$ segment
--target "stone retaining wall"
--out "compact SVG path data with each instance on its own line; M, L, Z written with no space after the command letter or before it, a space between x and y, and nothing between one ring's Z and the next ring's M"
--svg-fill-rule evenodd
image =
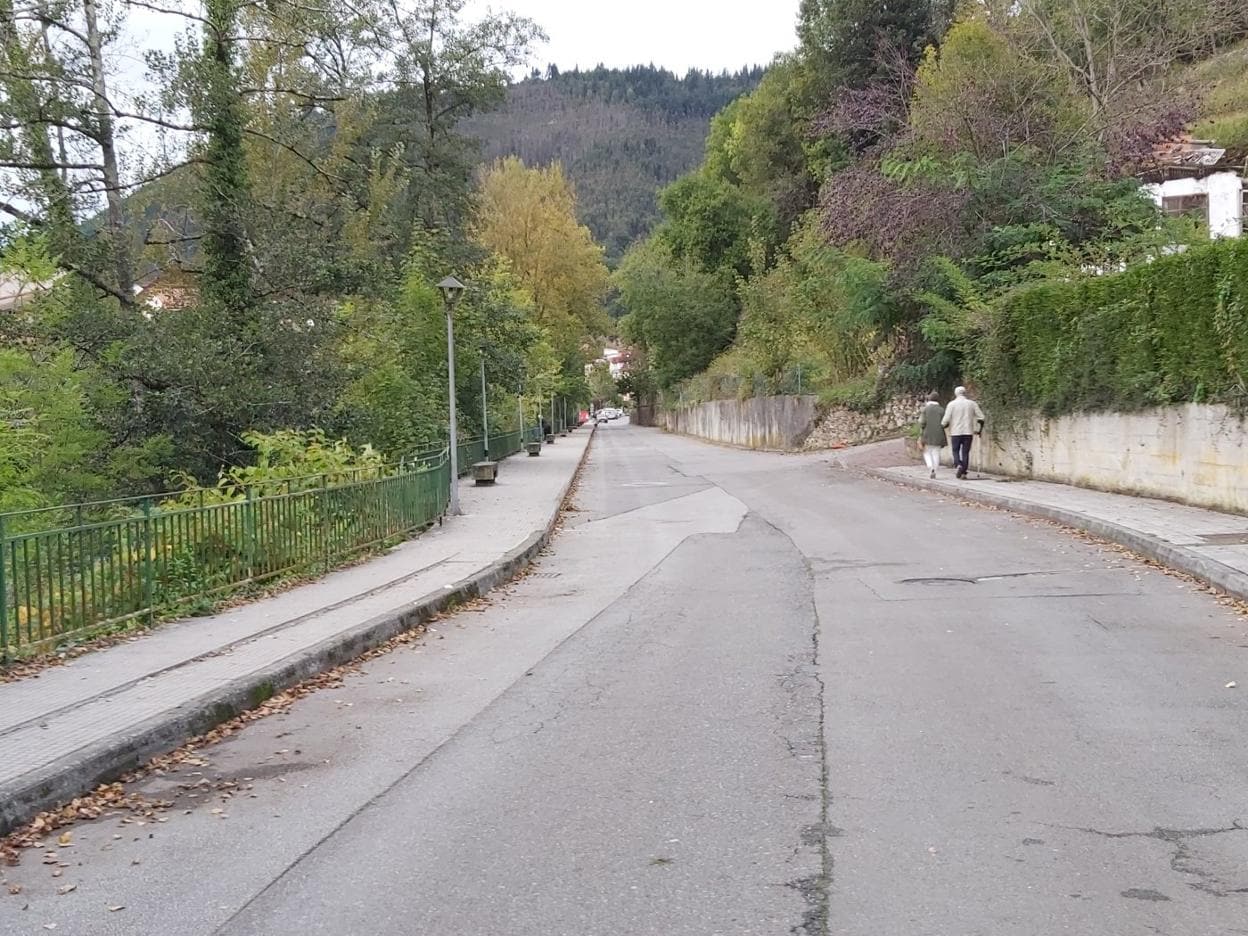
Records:
M846 447L903 435L916 423L922 404L919 398L897 398L886 403L880 409L865 413L838 407L832 407L825 410L803 444L803 449L812 450Z

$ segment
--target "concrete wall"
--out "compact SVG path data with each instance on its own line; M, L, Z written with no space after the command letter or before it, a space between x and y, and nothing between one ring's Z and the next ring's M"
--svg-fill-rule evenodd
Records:
M813 396L775 396L738 400L714 401L668 411L662 414L662 425L670 431L698 437L716 442L761 449L790 450L800 448L814 426L817 416L817 398Z
M1248 423L1222 406L1190 405L1126 414L1105 413L1069 415L1051 419L1037 417L987 431L982 450L985 470L1068 483L1111 491L1155 496L1218 509L1248 513Z

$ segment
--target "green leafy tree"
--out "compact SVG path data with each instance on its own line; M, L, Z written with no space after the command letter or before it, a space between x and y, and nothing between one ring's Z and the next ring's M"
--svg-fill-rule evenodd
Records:
M738 308L731 281L724 272L710 273L673 256L661 241L653 239L627 253L614 277L624 305L630 312L622 322L625 335L630 341L645 348L658 383L665 389L705 369L715 357L729 346L735 333Z

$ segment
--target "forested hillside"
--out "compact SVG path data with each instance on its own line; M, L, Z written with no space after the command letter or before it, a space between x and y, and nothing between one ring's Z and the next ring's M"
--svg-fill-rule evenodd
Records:
M531 166L560 162L577 191L580 216L613 258L619 256L635 239L648 233L658 216L657 197L658 190L696 166L702 158L709 119L724 106L756 86L764 71L759 67L719 75L693 70L681 79L657 66L561 72L552 66L542 75L534 75L508 89L506 103L496 110L475 116L461 125L461 131L482 140L482 156L488 162L515 155Z
M691 398L795 390L797 373L826 399L867 407L891 393L949 389L955 381L974 380L998 403L1055 410L1157 404L1194 399L1248 399L1248 287L1240 249L1211 244L1203 221L1162 217L1140 182L1161 169L1158 144L1198 133L1244 157L1248 57L1240 43L1248 33L1248 7L1236 0L990 0L968 5L946 0L809 0L802 5L797 52L771 67L756 90L732 103L712 119L706 157L698 168L662 191L662 221L650 239L630 250L616 274L628 332L649 356L649 380Z

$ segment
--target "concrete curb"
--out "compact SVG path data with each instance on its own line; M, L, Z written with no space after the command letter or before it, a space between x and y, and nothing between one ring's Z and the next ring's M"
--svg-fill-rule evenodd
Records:
M262 703L275 694L354 659L398 635L416 627L444 611L481 596L509 580L531 563L549 542L591 450L593 429L589 441L567 483L563 486L557 506L544 528L534 532L524 542L480 571L438 591L373 618L258 671L236 678L187 704L139 724L127 732L89 746L0 787L0 836L5 835L45 810L52 809L140 767L152 759Z
M955 497L1052 521L1087 532L1130 549L1138 554L1157 561L1175 570L1192 576L1237 599L1248 600L1248 575L1226 565L1199 555L1184 547L1171 544L1160 539L1114 522L1088 516L1079 512L1038 504L1004 495L990 493L975 487L973 483L955 490L926 479L895 475L885 469L863 468L868 475L893 483Z

